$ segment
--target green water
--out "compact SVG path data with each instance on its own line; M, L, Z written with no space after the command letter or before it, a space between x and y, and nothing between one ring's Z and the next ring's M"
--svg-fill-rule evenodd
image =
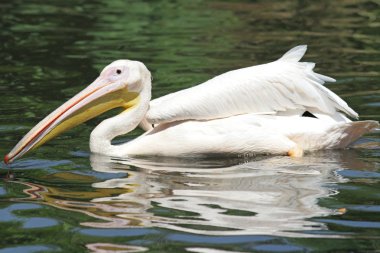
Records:
M11 171L2 163L0 174L0 252L211 252L378 252L380 248L380 134L375 133L360 140L354 150L319 152L295 160L285 157L269 157L195 160L173 159L130 160L117 161L89 154L88 137L94 126L108 116L105 115L74 129L14 163ZM0 6L0 154L6 154L29 129L46 115L95 79L102 68L116 59L125 58L143 61L153 74L153 96L156 97L197 84L225 71L275 60L291 47L300 44L309 44L309 50L304 60L317 62L316 70L339 80L327 86L345 99L364 119L380 120L380 3L376 1L121 1L115 0L73 1L2 0ZM119 139L125 142L142 133L137 130Z

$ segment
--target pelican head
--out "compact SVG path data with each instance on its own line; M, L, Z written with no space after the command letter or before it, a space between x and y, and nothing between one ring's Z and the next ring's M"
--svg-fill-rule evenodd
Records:
M137 61L125 60L118 60L105 67L96 80L83 90L54 111L46 117L28 132L4 158L4 163L10 163L22 156L29 151L36 148L65 131L74 127L107 111L117 107L128 109L139 103L140 94L143 89L146 82L151 79L150 73L143 63Z

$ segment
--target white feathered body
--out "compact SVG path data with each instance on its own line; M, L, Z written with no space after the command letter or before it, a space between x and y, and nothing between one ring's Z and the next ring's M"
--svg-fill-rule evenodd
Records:
M325 80L333 83L334 79L313 72L314 63L299 62L306 50L306 46L300 46L291 50L278 60L270 63L249 67L228 72L199 85L167 95L151 101L149 110L146 117L148 121L154 124L192 119L196 120L221 118L248 113L269 114L280 115L301 114L306 111L317 114L324 114L334 118L339 110L354 118L358 116L341 98L323 86Z
M145 134L132 141L119 146L109 151L102 145L91 146L103 146L99 152L122 157L130 155L161 155L166 156L224 154L289 154L289 150L300 149L308 151L314 150L344 148L364 134L379 126L378 122L372 121L362 121L352 122L346 115L352 118L357 118L358 114L353 110L339 97L323 85L327 80L333 83L334 79L313 72L314 63L299 62L306 50L306 46L299 46L290 50L278 60L270 63L236 70L225 73L197 86L176 92L151 101L149 109L140 125L148 130ZM301 117L307 111L317 118ZM155 124L155 129L149 129L150 124Z
M274 154L285 155L291 150L298 148L308 151L323 149L332 149L345 148L365 133L378 126L378 122L372 121L348 122L333 122L307 117L245 114L221 119L202 121L189 120L191 121L161 124L131 142L124 144L119 150L125 153L120 156L133 155L149 155L176 156L222 154L226 155L233 154Z
M120 107L124 108L123 112L115 116L104 120L90 133L90 148L92 152L115 157L125 157L136 155L181 156L249 154L278 154L294 156L302 156L304 150L310 150L344 148L364 134L380 126L377 121L350 121L358 118L358 114L353 110L339 97L323 85L326 81L334 82L332 78L313 72L315 63L299 62L306 51L306 46L299 46L290 50L279 59L270 63L231 71L191 88L176 92L151 101L152 78L150 72L142 62L128 60L117 60L105 67L98 77L82 91L55 110L29 131L4 158L4 162L8 164L63 132L113 108ZM147 132L135 140L119 145L113 145L111 141L116 137L130 132L139 125Z

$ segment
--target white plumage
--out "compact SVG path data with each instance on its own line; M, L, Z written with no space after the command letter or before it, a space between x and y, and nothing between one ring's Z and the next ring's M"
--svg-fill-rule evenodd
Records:
M379 123L375 121L360 121L352 122L346 115L355 119L359 115L353 110L339 97L323 85L326 81L333 83L334 79L313 72L314 63L299 62L306 51L306 46L299 46L292 49L276 61L261 65L230 71L194 87L173 93L149 102L151 97L151 74L142 62L126 60L118 60L106 67L94 82L78 95L67 102L47 117L27 134L5 158L5 162L10 162L28 151L67 129L103 112L118 106L126 108L124 112L100 123L91 134L90 147L92 152L118 157L137 155L186 156L217 154L232 155L245 153L256 154L275 154L301 156L303 151L344 148L364 134L378 127ZM112 145L111 140L117 136L131 131L139 125L148 132L130 142L119 145ZM311 113L315 118L303 117L305 112ZM151 124L156 125L153 130Z
M154 124L192 119L196 120L221 118L248 113L283 115L301 114L306 111L327 115L333 117L340 111L345 113L351 117L357 118L358 114L354 111L339 97L322 85L327 81L334 82L334 79L313 72L314 63L299 62L306 51L307 46L298 46L289 51L277 61L261 65L236 70L225 73L197 86L176 92L151 101L149 110L146 117L148 121Z
M351 143L374 128L378 127L378 123L374 121L340 122L333 122L307 117L246 114L220 119L201 121L190 120L190 121L161 124L134 140L119 146L116 150L115 156L124 157L131 155L140 155L181 156L233 154L272 154L283 155L293 150L301 149L307 151L311 151L323 149L338 149L345 148Z

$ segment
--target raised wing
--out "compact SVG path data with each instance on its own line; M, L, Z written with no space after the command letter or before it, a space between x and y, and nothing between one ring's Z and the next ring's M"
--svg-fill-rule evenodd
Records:
M154 124L190 119L201 120L229 117L235 115L250 113L267 114L276 114L289 111L308 110L316 113L334 115L338 110L356 119L359 115L349 107L343 100L330 90L322 85L326 82L335 82L332 78L313 72L315 63L299 62L308 47L303 45L290 50L278 60L270 63L231 71L216 77L202 84L161 97L151 101L149 110L146 116L147 121Z

